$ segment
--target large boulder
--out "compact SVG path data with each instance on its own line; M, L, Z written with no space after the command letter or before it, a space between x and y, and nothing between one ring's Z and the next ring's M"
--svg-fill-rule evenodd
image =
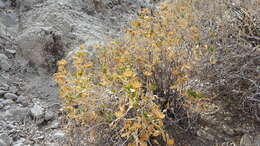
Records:
M60 35L52 31L51 30L50 28L46 27L33 27L35 28L28 29L24 31L24 33L17 38L17 42L19 50L18 49L17 55L29 61L30 64L37 67L38 68L42 68L46 70L44 71L53 71L53 69L56 65L56 61L62 58L64 54L64 52L61 37Z

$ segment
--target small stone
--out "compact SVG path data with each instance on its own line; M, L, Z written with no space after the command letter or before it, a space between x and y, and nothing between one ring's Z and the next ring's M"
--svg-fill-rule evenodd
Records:
M16 54L16 50L6 49L5 50L6 52L10 54L15 55Z
M34 139L37 140L43 140L45 137L42 135L36 138Z
M3 96L7 99L10 99L14 101L16 101L18 97L16 94L11 93L7 93Z
M227 134L231 136L235 134L234 130L229 126L224 124L223 125L223 131Z
M18 97L16 101L18 103L22 104L24 106L28 106L29 104L28 98L25 96L22 95Z
M46 121L52 120L54 117L54 113L52 111L48 111L45 113L45 117L44 117Z
M59 130L55 132L52 137L52 140L57 141L64 141L65 139L65 133L63 131Z
M49 127L47 128L50 129L55 129L59 128L59 121L55 120L51 122Z
M34 104L34 105L30 110L30 112L32 116L33 117L37 119L43 118L44 116L44 108L43 108L39 105L38 104Z
M249 134L244 134L241 139L240 142L240 146L248 146L253 145L253 140L252 136L248 135Z
M11 140L9 136L5 133L1 134L0 135L0 146L11 146Z

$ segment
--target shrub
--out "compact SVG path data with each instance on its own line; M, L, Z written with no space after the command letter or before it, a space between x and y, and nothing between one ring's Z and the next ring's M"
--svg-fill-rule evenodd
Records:
M125 40L120 42L112 41L111 44L103 48L97 46L98 54L95 61L88 62L87 55L84 51L79 52L74 58L74 70L70 71L65 68L66 60L61 60L56 78L60 86L60 96L65 99L64 104L70 118L77 121L84 125L91 128L100 123L104 123L112 129L118 129L117 134L129 145L146 145L154 137L162 136L166 143L173 145L173 141L168 135L164 129L164 122L165 114L161 111L166 107L159 106L158 101L163 101L163 105L177 96L171 96L176 94L185 95L190 97L197 98L199 94L191 89L183 88L186 82L190 76L193 66L200 60L203 50L199 41L199 36L198 29L194 24L196 17L193 13L192 1L175 1L171 3L165 3L156 11L151 11L147 9L142 10L139 17L131 23L131 27L126 30ZM85 50L84 46L80 46L82 50ZM158 143L155 139L151 143ZM101 94L109 92L103 95Z
M252 0L241 2L241 5L234 5L220 0L213 2L201 1L197 4L200 14L200 25L203 31L205 38L203 41L207 44L208 49L215 54L213 64L205 61L197 66L197 73L196 78L198 78L201 83L207 83L210 85L204 88L209 97L214 97L214 100L221 101L221 105L226 110L235 114L239 113L242 115L243 111L248 111L242 116L247 117L254 115L255 106L259 103L259 73L258 69L260 52L258 48L260 43L259 36L260 32L259 25L259 17L257 14L257 1ZM203 7L203 4L209 8L214 7L214 10Z

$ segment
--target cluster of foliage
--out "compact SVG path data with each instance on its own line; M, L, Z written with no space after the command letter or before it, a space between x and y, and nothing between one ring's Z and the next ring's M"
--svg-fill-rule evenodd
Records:
M87 48L80 46L81 50L74 57L74 69L70 71L66 69L66 60L59 61L59 67L55 77L60 86L60 96L65 99L64 104L67 110L69 117L91 127L98 123L106 122L112 128L121 127L120 136L126 139L129 145L146 145L150 138L161 136L168 145L175 144L165 131L163 122L165 115L158 104L158 98L166 97L168 94L178 92L184 95L197 98L198 94L190 89L184 89L184 85L188 79L192 66L198 62L202 54L200 44L198 44L199 34L196 26L192 25L195 17L192 13L191 0L178 2L166 3L161 6L158 11L152 11L145 9L139 12L140 16L132 22L131 27L127 29L124 41L112 41L109 45L104 48L96 46L97 51L99 51L95 61L89 62L87 58ZM97 90L106 90L110 92L109 97L96 94ZM158 143L155 139L153 142Z
M260 42L259 36L260 32L259 23L260 25L260 19L257 8L259 1L251 0L240 2L240 5L229 4L229 1L223 2L220 0L213 2L202 0L197 5L200 11L196 11L200 13L200 22L208 22L206 23L201 23L200 27L206 37L203 41L205 43L209 46L210 50L214 52L215 56L214 65L205 62L199 64L200 71L197 76L201 82L208 83L211 85L205 88L209 95L220 101L223 108L235 113L237 112L244 116L253 118L254 114L258 115L256 105L259 104L259 86L260 82L259 77L259 59L260 52L259 48ZM210 9L212 6L214 10Z
M229 96L234 95L230 92L240 92L235 97L243 95L250 96L253 100L258 94L259 82L257 81L257 71L252 67L257 67L255 63L259 58L259 50L255 50L259 45L259 41L254 41L246 40L250 31L244 30L242 34L241 28L246 27L224 21L226 19L221 9L228 10L222 2L209 2L209 5L214 5L216 9L220 7L220 12L215 12L214 16L206 11L203 7L205 1L189 0L174 0L174 1L162 4L158 10L153 11L145 9L139 12L139 16L136 20L132 21L131 26L125 32L124 38L120 41L113 41L108 45L104 47L96 46L97 55L94 59L90 60L88 54L88 49L80 45L80 50L73 58L73 67L69 68L66 61L62 60L58 62L58 71L55 75L57 81L60 86L60 95L64 100L64 104L69 118L88 128L89 134L92 139L98 139L98 135L102 135L104 131L97 127L108 127L113 137L118 141L113 140L113 144L118 143L122 144L135 145L159 144L158 137L162 138L167 145L174 145L174 141L165 129L165 124L164 120L168 117L167 112L174 100L182 101L181 107L193 110L203 106L204 95L195 88L190 86L190 81L198 80L199 84L210 83L208 87L204 86L203 88L208 96L223 96L224 88L228 91ZM244 64L239 59L245 60ZM242 76L240 70L244 70ZM216 28L214 32L211 28ZM258 34L253 31L253 35ZM235 84L233 80L238 80ZM226 98L224 102L228 103ZM202 39L201 32L204 36ZM241 89L245 89L242 93Z

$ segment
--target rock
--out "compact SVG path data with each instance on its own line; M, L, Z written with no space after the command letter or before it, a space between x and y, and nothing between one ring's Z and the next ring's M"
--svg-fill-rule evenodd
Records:
M20 140L16 142L12 145L15 146L24 146L24 142Z
M63 56L63 48L60 37L52 32L51 28L45 27L33 27L28 30L25 30L17 39L17 44L20 49L17 53L17 55L27 60L37 68L40 69L46 69L46 72L48 69L52 69L53 66L56 65L56 61L61 59Z
M60 142L64 141L66 137L64 132L60 130L56 131L53 135L51 139L53 140L51 141L56 141Z
M10 87L9 88L9 92L16 94L18 90L16 87L17 86L12 86Z
M11 66L8 61L8 57L3 54L0 54L0 70L7 71L11 68Z
M0 98L3 97L4 97L4 95L8 92L6 91L0 90Z
M254 137L254 143L256 146L260 146L260 134Z
M46 121L52 120L54 117L54 113L53 112L49 110L49 111L46 112L44 118Z
M32 142L23 138L22 138L18 140L13 143L13 146L30 146L31 143Z
M249 134L244 134L241 139L240 142L240 146L248 146L253 145L253 140L252 136L248 135Z
M50 123L48 128L46 129L55 129L59 128L59 121L55 120Z
M234 130L229 126L225 124L223 124L222 127L224 132L229 135L231 136L235 134Z
M9 13L0 15L0 22L3 22L1 23L7 27L13 26L17 24L15 16L10 13L8 14Z
M215 136L210 133L208 128L206 127L204 128L202 128L197 131L197 135L206 139L212 141L215 139Z
M12 108L6 111L4 115L5 119L9 120L10 121L21 121L25 119L28 115L29 111L28 108L22 108L13 106Z
M0 61L3 60L8 60L8 57L6 55L2 54L0 54Z
M0 102L0 108L1 110L4 106L4 104Z
M4 83L0 83L0 90L4 90L5 91L9 90L9 85L8 85Z
M16 50L6 49L5 50L6 52L12 55L15 55L16 54Z
M9 136L7 134L3 133L4 134L0 134L0 146L11 146L11 140Z
M31 116L35 118L36 119L40 119L44 117L44 108L43 108L39 105L38 104L34 104L34 105L30 110L30 112Z
M28 106L29 105L28 101L29 102L27 97L22 95L18 97L16 101L18 103L22 104L24 106Z
M14 101L11 99L7 99L2 102L4 105L4 106L14 104Z
M14 101L17 100L18 96L15 94L11 93L7 93L3 96L7 99L10 99Z

